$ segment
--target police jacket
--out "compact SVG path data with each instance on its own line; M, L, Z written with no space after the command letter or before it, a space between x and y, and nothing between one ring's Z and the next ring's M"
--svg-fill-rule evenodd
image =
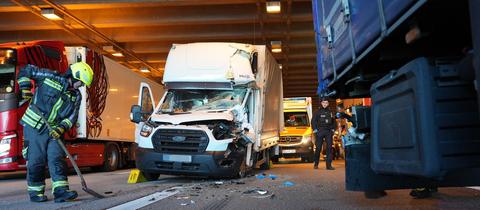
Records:
M78 115L78 111L81 101L81 93L77 90L68 90L69 84L68 79L53 71L46 69L41 69L33 65L27 65L20 70L18 82L21 90L30 90L32 87L32 79L35 83L35 92L28 108L27 109L20 122L24 126L31 126L31 127L39 130L43 129L45 125L40 116L42 114L51 126L62 126L65 130L69 130L76 122ZM36 106L37 109L32 109L31 106ZM35 112L38 109L41 113Z
M312 120L312 129L315 130L330 130L335 129L335 121L333 113L327 108L324 108L322 107L314 113Z

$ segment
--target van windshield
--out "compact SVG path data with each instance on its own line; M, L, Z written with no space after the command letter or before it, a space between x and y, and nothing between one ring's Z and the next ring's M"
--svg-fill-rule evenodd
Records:
M308 116L307 112L285 112L284 115L285 123L285 127L309 127L310 125Z
M237 105L241 105L247 92L247 88L237 88L232 90L192 90L178 89L168 90L166 97L162 104L161 104L159 113L181 113L193 111L214 110L223 110L231 108Z

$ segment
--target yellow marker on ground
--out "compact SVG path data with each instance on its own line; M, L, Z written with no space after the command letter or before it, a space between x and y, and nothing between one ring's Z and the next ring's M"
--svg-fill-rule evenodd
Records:
M129 176L128 181L129 184L133 184L143 182L147 181L146 180L142 173L141 174L140 170L136 169L132 169Z

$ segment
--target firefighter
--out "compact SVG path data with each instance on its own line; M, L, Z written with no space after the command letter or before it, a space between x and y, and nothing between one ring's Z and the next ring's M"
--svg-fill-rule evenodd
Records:
M320 158L320 154L322 149L322 145L325 140L326 143L326 151L327 155L326 162L326 170L334 170L335 168L331 166L332 158L332 150L331 150L333 142L333 135L335 127L335 121L333 113L328 109L329 103L327 98L321 98L321 105L320 109L315 112L313 116L312 123L312 128L315 134L316 140L316 144L314 162L314 169L318 169L318 166Z
M62 75L47 69L41 69L33 65L28 65L21 69L18 81L23 99L30 100L30 104L20 122L24 127L24 138L25 140L24 151L27 161L27 175L28 193L32 202L43 202L48 200L44 194L45 186L45 167L48 163L48 168L52 181L52 189L55 202L63 202L75 199L78 195L77 192L69 189L67 177L67 167L65 159L65 154L57 142L60 141L64 133L70 129L76 122L81 99L79 88L84 85L88 86L92 83L93 77L93 72L89 65L83 62L80 62L70 65L66 74ZM32 85L32 79L35 83L35 94L31 93ZM45 125L45 120L50 124L51 130Z

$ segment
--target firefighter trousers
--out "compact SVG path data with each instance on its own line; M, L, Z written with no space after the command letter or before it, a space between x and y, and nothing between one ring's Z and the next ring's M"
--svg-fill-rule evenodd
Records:
M49 135L48 129L38 130L29 126L24 126L24 134L25 142L28 142L27 155L28 159L27 166L27 180L29 192L36 191L43 194L45 183L45 168L48 163L48 168L52 181L52 192L56 189L68 189L67 174L68 170L65 159L65 153L56 140L52 139Z

